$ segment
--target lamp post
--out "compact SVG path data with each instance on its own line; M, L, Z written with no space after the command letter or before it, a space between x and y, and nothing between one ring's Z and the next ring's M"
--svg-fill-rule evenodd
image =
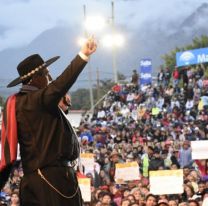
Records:
M90 109L92 114L93 114L94 110L93 108L94 104L93 87L92 89L92 77L91 72L92 74L91 67L91 63L90 58L89 56L88 65L88 75L89 85L90 101L90 105L91 105ZM84 20L86 24L86 7L85 4L83 8L84 10ZM85 38L89 37L88 36L86 29L86 27L84 32Z
M114 82L117 83L118 83L118 75L116 61L116 49L115 44L113 44L112 49L112 56L113 60L112 60L113 62L112 63L114 75ZM114 1L111 2L112 10L112 17L111 15L112 21L112 28L113 42L115 41L115 23L114 8Z
M112 1L111 5L112 9L111 13L112 13L110 18L111 20L110 27L111 25L111 35L107 35L102 38L101 37L101 42L102 42L104 46L110 47L112 50L112 66L114 78L114 82L118 84L118 79L117 64L116 60L117 48L118 47L122 46L124 42L122 35L121 35L116 32L115 25L114 6L114 2ZM107 21L102 17L100 16L92 16L90 17L86 15L86 7L85 5L83 6L84 12L84 23L85 28L84 32L85 40L89 35L89 34L98 32L102 30L104 28ZM92 82L92 74L90 60L89 58L88 68L88 72L89 88L90 95L91 111L93 112L94 99L93 95ZM83 43L84 39L82 39Z
M117 56L117 48L123 46L124 42L124 40L123 36L116 31L115 24L114 5L114 1L111 2L111 7L112 7L110 20L111 32L112 30L111 34L109 34L105 35L102 39L102 42L104 47L108 47L112 49L112 66L114 78L114 82L117 83L118 83L118 79L117 62L116 60Z
M86 7L84 4L83 8L84 14L84 32L85 40L81 40L84 41L89 37L89 34L94 33L95 33L102 30L105 25L105 21L103 17L99 16L91 16L91 17L86 15ZM88 64L88 72L89 88L90 96L91 112L93 112L94 104L94 100L92 84L92 75L91 64L91 60L89 57Z

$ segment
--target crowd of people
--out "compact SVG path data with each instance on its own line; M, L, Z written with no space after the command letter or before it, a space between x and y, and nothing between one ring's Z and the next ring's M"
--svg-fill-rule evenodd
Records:
M137 75L135 70L131 83L127 84L117 84L109 91L104 100L95 110L92 116L83 116L79 128L76 128L81 147L81 153L93 153L95 161L94 168L90 171L86 172L83 166L77 168L78 172L84 174L91 179L91 202L83 204L93 206L157 206L195 206L208 205L205 201L208 194L208 164L207 160L193 160L191 153L191 141L208 140L208 79L205 73L205 67L200 65L196 67L176 68L171 72L168 68L159 70L157 82L142 87L139 83ZM177 169L183 169L184 191L182 194L171 194L155 195L150 193L149 175L149 171L164 170L174 170ZM12 173L9 180L1 192L2 205L18 205L18 189L23 172L21 166L21 162L18 162ZM140 180L119 183L115 181L115 167L116 163L129 162L135 161L138 163L140 172Z

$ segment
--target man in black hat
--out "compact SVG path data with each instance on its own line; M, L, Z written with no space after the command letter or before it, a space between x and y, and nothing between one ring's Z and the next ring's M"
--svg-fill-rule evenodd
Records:
M90 37L84 45L79 53L70 64L58 78L49 84L50 77L49 72L47 67L60 57L55 57L45 61L37 54L32 55L23 60L17 67L19 77L12 81L8 86L9 87L22 83L22 87L18 93L8 98L3 115L2 136L1 145L2 143L2 157L0 167L0 187L4 184L16 158L17 139L20 145L20 151L24 176L21 182L20 191L20 196L21 206L78 206L82 205L81 195L73 165L74 161L78 158L80 150L76 134L71 125L65 117L64 113L58 105L61 99L67 92L74 83L85 66L90 55L96 51L96 44L94 39Z

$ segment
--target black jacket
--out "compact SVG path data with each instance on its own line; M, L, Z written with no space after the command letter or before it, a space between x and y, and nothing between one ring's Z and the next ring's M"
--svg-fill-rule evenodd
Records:
M87 63L78 56L77 56L59 77L44 89L30 91L32 90L23 88L17 95L16 110L18 129L18 135L20 146L20 151L24 173L28 173L37 169L38 168L42 168L55 163L60 160L73 160L77 158L79 153L78 148L78 142L74 135L68 122L58 107L58 104L60 100L67 92L76 80L78 76L86 64Z

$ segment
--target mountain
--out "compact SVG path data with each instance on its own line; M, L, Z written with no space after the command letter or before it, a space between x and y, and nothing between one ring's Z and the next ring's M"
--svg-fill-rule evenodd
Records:
M208 16L208 3L204 3L199 7L180 24L179 25L176 32L172 35L170 37L170 41L173 44L178 46L183 45L190 43L193 38L197 36L199 37L202 35L208 35L208 29L206 25L207 24Z
M162 19L158 20L158 19L154 21L153 19L146 21L143 27L138 29L134 34L133 41L137 41L136 44L131 44L134 52L137 51L137 56L140 59L146 56L152 58L153 64L154 74L158 71L159 66L163 63L161 57L163 55L177 47L183 47L184 45L191 44L193 39L202 35L208 35L208 27L206 26L208 19L208 3L203 3L192 13L183 19L177 19L166 24L162 24Z
M195 10L195 12L194 12L184 20L180 26L184 29L189 28L197 27L197 28L201 27L199 28L205 27L206 19L208 18L206 18L208 14L208 3L203 3L202 5Z
M208 20L208 3L203 3L192 13L183 19L177 19L166 24L162 24L163 21L151 19L147 21L140 27L135 26L133 30L127 27L129 25L117 25L119 29L125 31L126 35L126 43L124 47L116 50L116 56L117 70L130 78L133 69L138 69L140 60L143 58L152 58L154 73L157 73L159 66L163 63L161 57L163 55L176 47L181 47L192 42L192 39L197 36L208 34L208 27L205 25ZM35 53L39 53L46 60L53 56L59 55L62 57L59 60L50 66L52 75L55 79L60 74L71 60L79 51L79 47L77 44L77 37L83 32L78 30L77 27L70 27L58 26L43 32L27 46L20 48L11 48L0 52L0 63L1 67L0 72L0 95L7 95L12 92L17 90L17 88L13 88L9 90L5 90L5 85L10 81L18 76L16 69L17 64L28 55ZM91 71L92 84L96 84L97 70L99 70L99 79L113 79L112 58L112 50L103 49L100 45L95 55L93 55L87 67L81 74L74 86L70 89L75 90L80 87L89 88L89 76Z

